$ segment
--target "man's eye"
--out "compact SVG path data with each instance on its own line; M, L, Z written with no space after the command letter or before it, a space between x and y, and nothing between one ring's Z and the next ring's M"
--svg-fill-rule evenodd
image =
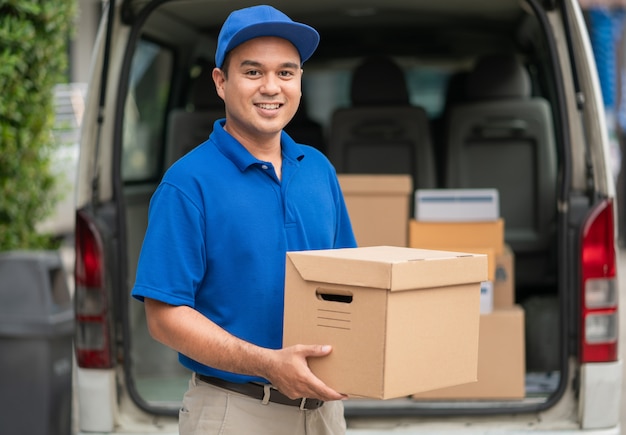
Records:
M290 77L294 76L294 73L292 71L288 71L288 70L286 71L282 71L278 74L282 77Z
M260 72L257 70L249 70L248 72L247 70L245 74L251 76L256 76L260 75Z

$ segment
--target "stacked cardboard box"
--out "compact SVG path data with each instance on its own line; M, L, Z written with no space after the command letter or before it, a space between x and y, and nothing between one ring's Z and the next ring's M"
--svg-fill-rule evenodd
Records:
M294 252L287 253L286 270L284 330L283 345L306 344L331 344L333 351L326 357L308 359L311 370L330 387L349 396L383 399L409 396L414 393L477 381L480 283L487 278L487 257L481 254L456 253L400 247L379 246L347 249Z
M511 400L524 398L525 392L524 311L516 305L508 308L501 308L480 316L478 370L478 382L430 391L413 395L414 399L427 400L472 400L476 399L491 400Z
M411 209L411 197L413 190L411 175L339 174L338 178L344 197L358 244L361 247L386 245L404 247L408 247L408 225Z
M490 263L490 279L492 283L492 299L485 304L493 308L482 311L480 324L478 382L415 394L414 399L440 399L444 400L465 399L517 399L525 397L525 364L524 311L514 303L514 256L511 250L504 242L504 221L493 211L499 208L492 203L498 198L488 191L458 190L452 191L428 191L426 196L420 197L416 194L416 217L426 217L426 220L411 219L409 229L409 246L415 248L487 253ZM480 204L488 213L468 207L471 211L464 215L464 204ZM436 199L440 195L443 199L440 204ZM425 202L421 201L422 197L430 199ZM469 197L473 200L458 200ZM439 209L433 210L431 205Z

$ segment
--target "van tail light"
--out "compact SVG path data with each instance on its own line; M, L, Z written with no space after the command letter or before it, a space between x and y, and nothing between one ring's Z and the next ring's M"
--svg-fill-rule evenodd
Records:
M603 362L616 361L618 354L617 340L618 336L618 294L616 274L616 253L614 233L614 217L613 202L609 200L604 200L592 211L584 225L582 237L581 268L582 275L581 279L582 289L581 313L582 321L580 355L581 363Z
M113 362L111 344L108 301L105 285L105 265L102 239L95 224L86 213L78 211L76 217L75 240L75 253L76 257L75 272L75 317L76 323L75 350L78 366L85 368L111 368Z

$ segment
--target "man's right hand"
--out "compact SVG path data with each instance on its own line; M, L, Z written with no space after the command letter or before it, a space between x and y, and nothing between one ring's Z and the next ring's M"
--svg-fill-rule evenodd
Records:
M337 392L329 387L312 373L308 365L308 358L315 358L327 356L332 351L332 347L328 345L295 345L275 351L273 363L265 377L282 393L293 399L305 397L329 401L347 399L346 395Z

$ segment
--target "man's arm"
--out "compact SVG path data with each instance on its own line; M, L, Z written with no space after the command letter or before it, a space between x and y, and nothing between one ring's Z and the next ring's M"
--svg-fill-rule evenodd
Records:
M327 386L310 371L307 362L307 357L323 357L331 352L330 346L314 345L298 345L278 350L274 350L260 347L235 337L194 309L187 306L173 306L156 300L145 298L145 305L148 328L153 338L167 346L207 366L235 373L262 377L268 380L284 394L292 398L307 397L328 401L345 399L344 395L338 393Z

